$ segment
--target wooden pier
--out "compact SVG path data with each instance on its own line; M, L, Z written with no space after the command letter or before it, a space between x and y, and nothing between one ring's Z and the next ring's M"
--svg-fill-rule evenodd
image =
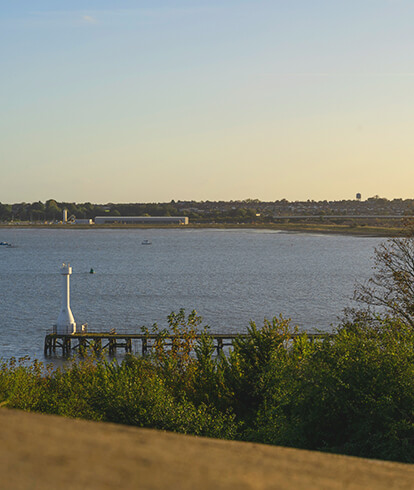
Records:
M121 349L126 353L132 353L132 343L135 339L140 346L142 355L145 356L152 347L157 339L162 338L166 346L172 346L174 341L184 339L173 334L169 335L144 334L122 333L108 332L110 333L85 333L63 334L51 333L46 335L44 343L44 352L45 356L55 355L60 349L62 356L68 356L75 352L83 353L90 349L97 354L99 354L106 349L109 355L116 355L117 349ZM207 335L214 341L214 347L218 355L222 352L224 347L231 346L235 338L246 338L248 334L214 334L212 333ZM332 335L323 333L308 333L307 336L310 340L323 339ZM293 340L303 334L300 333L289 336ZM198 333L193 339L199 340L204 336Z

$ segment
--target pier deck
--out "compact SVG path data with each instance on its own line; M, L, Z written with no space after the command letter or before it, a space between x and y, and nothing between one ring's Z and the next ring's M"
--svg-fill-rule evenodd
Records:
M85 333L63 334L51 333L46 335L44 343L44 352L45 356L53 355L60 349L63 356L69 355L74 351L82 352L82 350L91 349L99 355L105 348L111 356L116 353L117 349L124 349L124 353L132 353L132 341L135 340L140 344L142 356L145 356L156 340L162 338L166 343L166 345L171 345L176 340L181 340L184 338L173 334L169 335L150 334L120 333L111 332L107 333L92 333ZM213 340L216 351L219 355L224 347L232 345L235 338L246 338L248 334L219 334L209 333L208 336ZM307 333L307 336L310 340L321 339L334 335L323 333ZM290 336L292 340L303 334L301 332ZM201 334L195 334L195 340L199 340L204 336Z

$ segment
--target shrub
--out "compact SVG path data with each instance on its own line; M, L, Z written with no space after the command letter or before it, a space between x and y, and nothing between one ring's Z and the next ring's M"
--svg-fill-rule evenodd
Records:
M358 329L341 328L334 340L326 340L318 345L299 363L293 362L293 369L280 372L279 366L273 364L268 374L268 389L265 399L258 412L254 430L249 434L253 439L268 443L351 454L359 456L413 462L414 458L414 336L411 328L405 327L399 321L385 320L380 331L362 327Z
M106 421L212 437L245 440L414 463L414 330L401 320L389 318L373 318L364 312L342 322L335 337L312 341L304 334L291 338L295 331L283 317L266 320L261 328L251 323L246 337L236 339L229 356L215 355L213 341L206 326L200 340L196 340L196 329L202 320L193 311L187 319L183 310L170 316L170 326L176 335L172 343L167 340L167 333L154 326L157 337L154 350L146 358L127 355L121 363L88 357L83 360L76 359L63 369L54 369L36 361L29 365L27 359L0 363L0 406Z

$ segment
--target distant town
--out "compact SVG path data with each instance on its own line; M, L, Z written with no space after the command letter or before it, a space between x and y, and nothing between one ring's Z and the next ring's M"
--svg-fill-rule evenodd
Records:
M0 204L0 221L4 223L41 224L102 224L115 223L136 224L145 222L186 225L190 224L277 224L302 221L319 223L325 221L340 225L357 226L394 223L398 220L414 216L414 199L396 199L390 200L376 196L363 200L358 193L354 199L337 201L289 201L285 199L273 201L261 201L257 199L248 199L237 201L171 201L167 203L109 203L103 204L60 202L52 199L30 203Z

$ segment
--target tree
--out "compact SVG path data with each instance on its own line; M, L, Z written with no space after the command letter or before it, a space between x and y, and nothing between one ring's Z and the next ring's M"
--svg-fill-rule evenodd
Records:
M12 216L12 209L11 205L5 204L0 203L0 220L1 220L5 221L10 219Z
M35 202L30 205L28 205L28 209L29 215L31 221L39 221L44 220L45 216L45 205L40 201L36 202Z
M374 274L365 284L358 284L354 294L354 299L365 304L369 307L379 307L382 311L402 320L410 325L414 328L414 236L411 232L411 235L403 238L393 238L383 243L375 249L374 264Z
M46 202L45 211L46 217L47 219L52 220L59 218L62 214L62 211L55 200L51 199L47 201Z

